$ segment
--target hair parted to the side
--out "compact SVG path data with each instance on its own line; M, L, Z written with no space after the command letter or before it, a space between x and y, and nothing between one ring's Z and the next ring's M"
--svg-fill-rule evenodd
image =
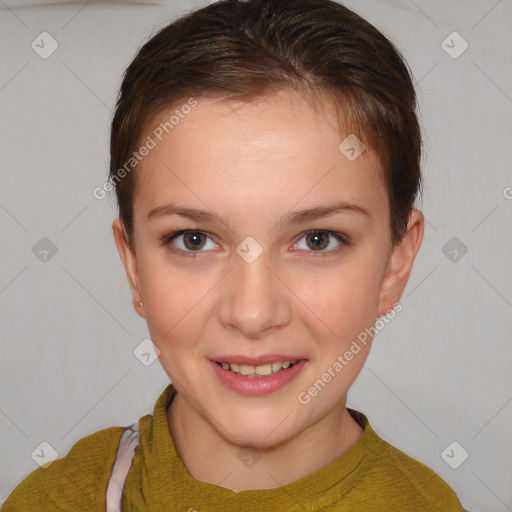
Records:
M341 135L354 134L379 157L390 203L390 238L394 245L405 236L409 214L421 189L421 132L416 112L416 95L408 66L395 46L376 28L351 10L332 0L221 0L181 17L159 31L142 46L124 74L111 127L110 180L115 186L120 217L125 229L129 245L133 248L133 204L137 179L136 168L119 180L116 173L130 158L151 125L163 112L191 98L210 97L246 101L254 100L290 87L315 103L315 99L328 98L336 105Z

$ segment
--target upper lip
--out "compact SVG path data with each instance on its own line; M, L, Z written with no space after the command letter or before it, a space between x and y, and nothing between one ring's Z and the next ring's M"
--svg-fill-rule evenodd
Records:
M284 362L285 361L292 361L306 359L306 358L300 355L296 355L268 354L256 357L251 357L243 355L225 355L212 358L211 360L217 362L223 362L229 364L240 364L253 366L257 366L275 362L278 361Z

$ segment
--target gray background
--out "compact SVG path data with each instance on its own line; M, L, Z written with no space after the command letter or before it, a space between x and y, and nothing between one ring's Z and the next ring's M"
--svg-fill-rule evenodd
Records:
M35 2L28 0L0 0L2 58L0 66L0 104L2 111L0 194L1 263L0 268L0 297L2 356L0 360L0 503L18 482L37 467L30 454L45 440L63 457L77 440L100 429L116 425L128 425L152 411L155 399L169 382L158 361L146 367L132 353L148 334L146 323L133 311L128 285L111 233L111 222L116 213L113 197L97 201L91 192L107 178L109 125L122 72L150 34L184 11L203 5L204 0L155 3ZM402 300L403 311L377 335L368 362L349 394L349 405L367 414L375 430L387 441L428 465L450 484L469 510L490 512L512 510L512 409L511 344L512 318L512 195L511 150L512 118L512 2L508 0L387 0L356 0L344 2L382 30L403 51L417 82L425 140L425 195L421 207L427 220L425 239ZM60 44L54 54L43 60L30 45L45 30ZM57 248L56 254L37 253L48 238ZM459 36L447 38L455 30L470 46L458 58L453 58L464 46ZM470 456L455 470L447 464L460 462L464 449ZM460 445L443 457L442 453L454 440Z

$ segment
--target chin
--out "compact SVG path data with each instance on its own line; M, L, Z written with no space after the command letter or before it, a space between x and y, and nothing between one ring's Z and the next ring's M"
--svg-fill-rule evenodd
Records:
M269 449L280 445L296 435L298 430L297 422L289 417L284 421L275 414L266 418L261 417L257 420L252 419L238 420L233 420L232 417L220 419L217 425L227 425L226 430L217 428L218 434L227 442L240 447L249 446L259 449ZM293 425L293 431L290 431L290 425Z

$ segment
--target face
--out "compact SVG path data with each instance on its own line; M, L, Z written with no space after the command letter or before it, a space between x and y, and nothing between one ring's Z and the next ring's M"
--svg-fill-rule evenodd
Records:
M410 221L410 234L394 249L390 241L389 202L377 156L368 150L351 162L337 147L348 134L338 133L335 111L327 105L314 107L294 92L284 91L253 103L236 103L204 98L149 152L137 169L138 180L134 203L134 253L124 243L119 219L114 220L114 236L129 279L137 312L146 319L152 340L160 352L160 362L192 414L197 414L222 438L237 445L274 446L286 441L345 405L347 391L359 373L368 354L371 338L356 351L353 341L399 300L421 241L422 217L415 209ZM352 358L343 357L352 348Z

